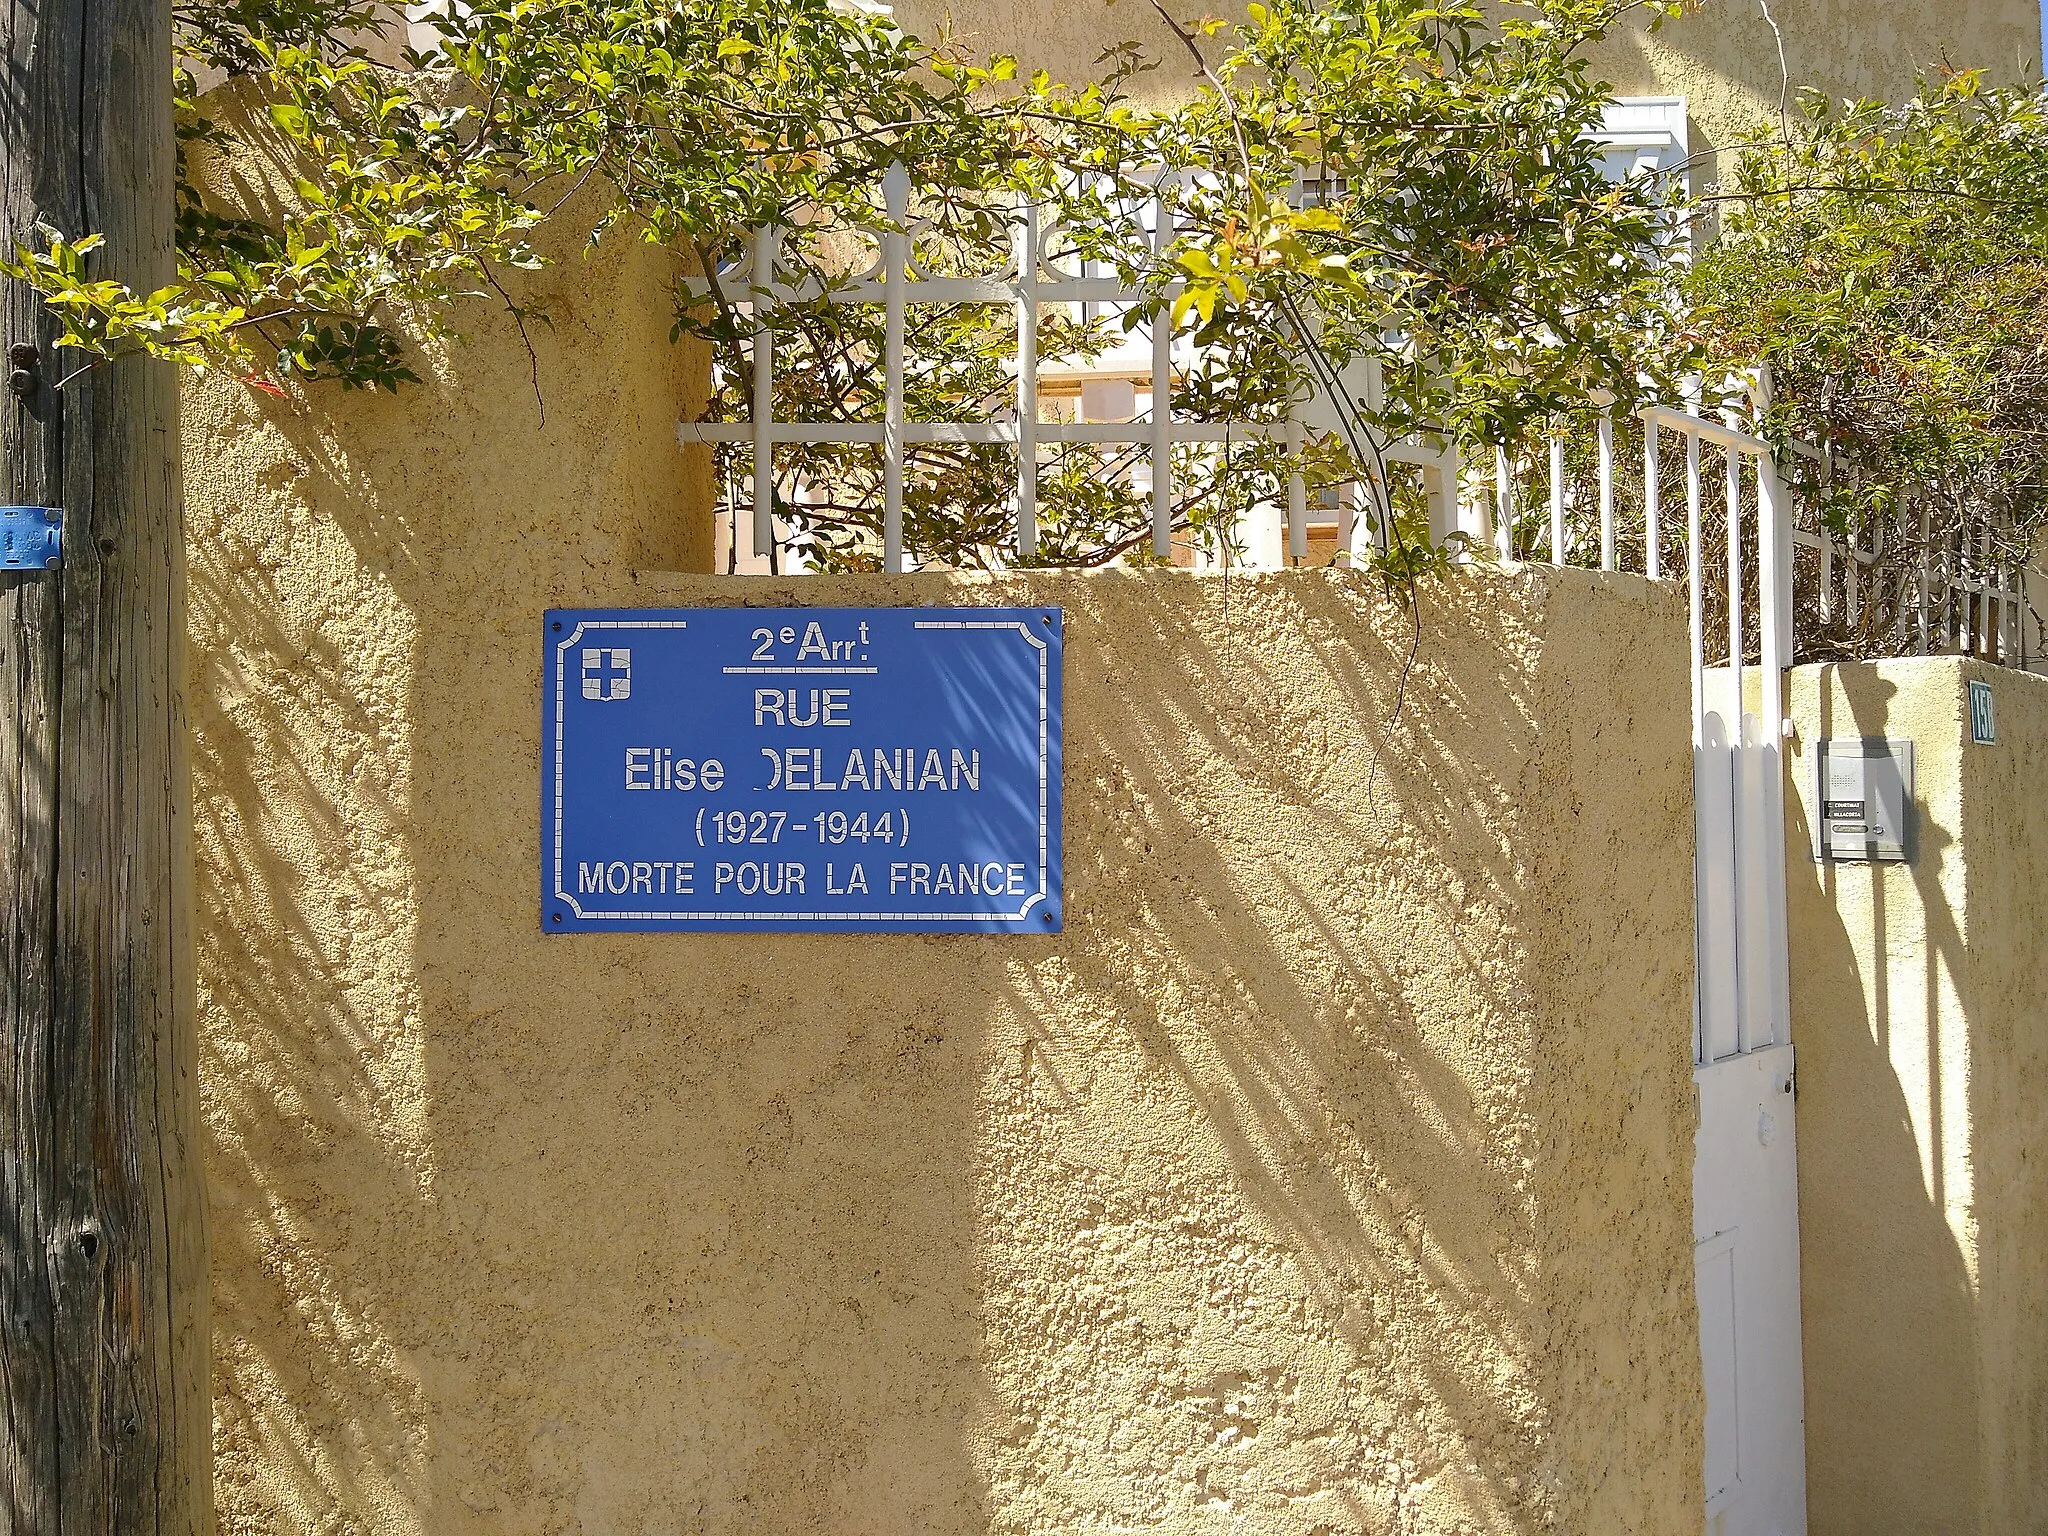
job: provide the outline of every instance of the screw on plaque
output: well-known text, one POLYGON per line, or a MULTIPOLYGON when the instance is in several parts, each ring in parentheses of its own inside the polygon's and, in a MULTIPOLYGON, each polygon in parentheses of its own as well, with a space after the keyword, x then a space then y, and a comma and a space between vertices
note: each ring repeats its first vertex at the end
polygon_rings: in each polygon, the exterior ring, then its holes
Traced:
POLYGON ((40 351, 34 344, 16 343, 8 348, 9 373, 8 387, 16 397, 26 397, 34 391, 39 381, 40 351))

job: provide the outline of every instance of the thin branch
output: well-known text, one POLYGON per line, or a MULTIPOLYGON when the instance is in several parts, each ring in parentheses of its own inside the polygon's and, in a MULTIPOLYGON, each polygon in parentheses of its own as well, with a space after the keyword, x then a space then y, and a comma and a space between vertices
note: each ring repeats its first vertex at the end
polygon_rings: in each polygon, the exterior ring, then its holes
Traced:
POLYGON ((1788 109, 1790 79, 1783 33, 1770 8, 1769 0, 1758 0, 1759 8, 1765 21, 1774 35, 1781 74, 1781 87, 1778 103, 1778 117, 1786 149, 1789 151, 1793 148, 1788 109))
POLYGON ((1802 192, 1833 193, 1863 197, 1923 197, 1970 202, 1993 208, 2018 208, 2040 211, 2043 205, 2037 200, 1993 198, 1961 189, 1908 186, 1891 187, 1842 183, 1813 182, 1809 183, 1788 183, 1778 187, 1752 192, 1707 194, 1696 198, 1696 202, 1713 203, 1739 201, 1763 201, 1802 192))
POLYGON ((515 304, 486 262, 479 257, 478 267, 485 279, 496 292, 513 318, 529 361, 530 383, 539 413, 539 424, 544 427, 546 423, 545 404, 539 381, 537 352, 531 341, 522 308, 515 304))

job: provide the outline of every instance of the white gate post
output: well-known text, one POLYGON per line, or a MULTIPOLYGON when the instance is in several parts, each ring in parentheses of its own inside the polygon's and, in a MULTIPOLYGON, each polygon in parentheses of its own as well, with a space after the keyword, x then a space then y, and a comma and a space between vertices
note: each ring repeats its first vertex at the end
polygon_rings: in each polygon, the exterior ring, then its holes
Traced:
POLYGON ((883 274, 885 300, 884 543, 883 563, 886 574, 901 574, 904 569, 902 502, 904 483, 904 386, 907 270, 910 238, 903 230, 908 224, 909 174, 899 161, 886 172, 883 185, 887 215, 893 227, 882 238, 883 274))
POLYGON ((1017 432, 1018 466, 1016 529, 1016 557, 1023 562, 1036 554, 1037 429, 1038 227, 1036 205, 1024 204, 1012 238, 1017 281, 1017 432))
POLYGON ((1688 413, 1670 424, 1686 433, 1688 554, 1695 701, 1696 877, 1699 906, 1694 1077, 1701 1100, 1694 1169, 1694 1262, 1705 1386, 1705 1521, 1713 1536, 1802 1536, 1806 1526, 1794 1075, 1789 1022, 1784 803, 1785 673, 1793 652, 1789 608, 1792 530, 1786 494, 1769 443, 1728 416, 1718 425, 1703 418, 1695 395, 1688 413), (1704 676, 1700 444, 1709 438, 1726 452, 1728 627, 1727 677, 1716 684, 1704 676), (1745 543, 1755 552, 1760 688, 1756 711, 1743 709, 1745 543), (1757 491, 1753 544, 1743 538, 1742 463, 1754 459, 1757 491))
MULTIPOLYGON (((1792 528, 1783 484, 1773 452, 1757 453, 1760 662, 1760 713, 1763 783, 1759 842, 1763 848, 1760 897, 1766 908, 1767 995, 1772 1044, 1789 1042, 1789 972, 1784 820, 1785 677, 1792 661, 1792 528)), ((1769 403, 1768 372, 1760 374, 1753 396, 1759 426, 1769 403)))
POLYGON ((756 558, 768 555, 773 543, 773 402, 774 338, 765 321, 765 312, 774 302, 773 290, 779 233, 772 225, 756 232, 753 259, 754 346, 753 365, 753 419, 754 487, 750 554, 756 558))
MULTIPOLYGON (((1159 311, 1152 322, 1150 455, 1152 486, 1152 541, 1154 554, 1161 562, 1170 560, 1174 493, 1172 459, 1173 427, 1171 392, 1172 303, 1179 286, 1173 283, 1163 291, 1159 311)), ((1163 178, 1154 199, 1154 251, 1161 259, 1174 239, 1172 215, 1163 178)))

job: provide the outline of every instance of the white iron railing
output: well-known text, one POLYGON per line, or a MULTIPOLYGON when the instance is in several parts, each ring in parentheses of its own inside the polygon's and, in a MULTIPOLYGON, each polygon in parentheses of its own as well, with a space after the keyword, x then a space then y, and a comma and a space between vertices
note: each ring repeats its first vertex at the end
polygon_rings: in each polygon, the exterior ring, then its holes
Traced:
MULTIPOLYGON (((1080 259, 1061 230, 1027 206, 1017 212, 1008 259, 996 272, 968 276, 926 273, 918 263, 909 176, 899 165, 883 181, 885 225, 866 232, 877 252, 871 266, 829 289, 833 302, 882 308, 881 421, 784 421, 776 418, 775 307, 816 301, 827 292, 813 271, 791 271, 780 255, 781 232, 764 229, 716 281, 726 306, 752 315, 750 420, 679 423, 679 441, 751 445, 751 514, 742 520, 747 555, 764 557, 776 540, 775 450, 782 443, 880 447, 883 569, 904 571, 903 493, 910 450, 921 444, 1005 445, 1014 449, 1014 554, 1028 563, 1039 545, 1038 494, 1043 452, 1081 443, 1130 448, 1133 485, 1149 499, 1152 554, 1170 561, 1177 518, 1176 448, 1276 440, 1297 455, 1307 442, 1341 428, 1347 416, 1320 387, 1278 420, 1190 420, 1174 409, 1174 387, 1198 362, 1192 342, 1163 323, 1138 322, 1131 343, 1084 369, 1039 359, 1038 336, 1045 311, 1062 305, 1077 317, 1132 311, 1152 297, 1105 262, 1080 259), (1013 400, 980 419, 913 421, 906 414, 906 324, 913 305, 1000 305, 1014 313, 1013 400), (1128 407, 1114 420, 1045 420, 1045 386, 1107 375, 1128 381, 1128 407)), ((1549 438, 1547 467, 1494 448, 1490 473, 1462 462, 1456 441, 1432 433, 1375 445, 1386 462, 1419 472, 1435 541, 1455 531, 1503 556, 1620 570, 1624 543, 1616 464, 1618 420, 1598 419, 1592 476, 1567 474, 1567 440, 1549 438), (1535 495, 1547 469, 1547 518, 1523 517, 1523 483, 1535 495)), ((1936 548, 1923 534, 1917 573, 1881 599, 1895 610, 1894 651, 1959 651, 2024 666, 2026 597, 2018 567, 1993 561, 1991 530, 1936 548)), ((1792 658, 1796 550, 1801 624, 1811 638, 1842 619, 1857 624, 1885 549, 1879 534, 1865 547, 1847 546, 1778 481, 1771 515, 1785 525, 1785 562, 1770 573, 1784 659, 1792 658)), ((1308 558, 1312 527, 1321 526, 1332 559, 1358 564, 1390 539, 1379 518, 1358 508, 1383 506, 1387 495, 1340 495, 1333 506, 1311 508, 1302 474, 1288 475, 1284 507, 1256 508, 1236 530, 1228 560, 1243 569, 1278 569, 1308 558)), ((1697 464, 1702 442, 1742 459, 1768 452, 1725 411, 1718 422, 1703 414, 1697 387, 1690 405, 1641 411, 1640 573, 1658 580, 1673 540, 1662 510, 1663 438, 1685 442, 1689 516, 1697 515, 1697 464)), ((1156 259, 1175 239, 1173 200, 1162 186, 1123 230, 1138 257, 1156 259)), ((1741 516, 1728 523, 1727 586, 1712 597, 1728 618, 1733 645, 1742 638, 1741 516)), ((1339 387, 1370 412, 1382 403, 1377 365, 1368 359, 1345 368, 1339 387)), ((1800 468, 1824 484, 1833 468, 1824 450, 1795 442, 1800 468)), ((1695 622, 1707 594, 1696 589, 1695 622)))
POLYGON ((1728 420, 1715 422, 1695 412, 1655 408, 1643 413, 1652 452, 1662 434, 1679 436, 1685 453, 1686 547, 1695 763, 1697 972, 1694 1060, 1701 1065, 1787 1042, 1789 1034, 1782 745, 1787 723, 1781 679, 1792 662, 1792 547, 1788 502, 1771 446, 1728 420), (1710 447, 1721 457, 1725 648, 1720 666, 1708 666, 1704 457, 1710 447), (1746 706, 1744 659, 1752 626, 1760 662, 1754 710, 1746 706), (1753 626, 1744 604, 1749 590, 1757 594, 1753 626), (1745 502, 1745 481, 1753 490, 1753 502, 1745 502))
MULTIPOLYGON (((985 276, 927 275, 914 262, 909 175, 898 165, 883 181, 887 225, 870 233, 878 250, 873 266, 829 290, 834 302, 884 309, 883 421, 784 421, 774 417, 775 347, 767 313, 776 305, 815 301, 824 294, 815 277, 785 281, 776 229, 757 234, 744 260, 720 271, 717 280, 728 304, 753 316, 751 420, 743 423, 680 423, 677 438, 684 443, 750 443, 753 453, 749 554, 764 555, 774 538, 774 448, 779 444, 881 445, 883 567, 893 573, 905 569, 902 509, 908 447, 919 443, 1013 445, 1016 451, 1014 551, 1020 560, 1032 559, 1038 544, 1037 506, 1041 448, 1069 444, 1123 445, 1145 449, 1153 552, 1161 561, 1171 558, 1176 489, 1173 450, 1178 445, 1278 440, 1297 452, 1308 439, 1338 426, 1334 405, 1319 395, 1281 421, 1182 419, 1173 408, 1174 379, 1193 362, 1192 347, 1163 323, 1139 326, 1149 342, 1142 364, 1128 370, 1149 392, 1149 408, 1132 421, 1042 421, 1038 329, 1044 307, 1061 305, 1119 311, 1140 307, 1150 295, 1098 264, 1061 255, 1060 231, 1028 207, 1018 210, 1010 259, 1002 270, 985 276), (910 305, 981 304, 1008 306, 1016 314, 1015 397, 1007 420, 914 421, 906 419, 905 325, 910 305)), ((1432 528, 1439 536, 1457 524, 1458 459, 1455 443, 1421 438, 1379 444, 1383 458, 1418 468, 1432 500, 1432 528)), ((1310 509, 1302 476, 1290 476, 1282 528, 1246 530, 1246 542, 1259 552, 1246 563, 1274 567, 1307 558, 1310 509)), ((1161 194, 1143 212, 1136 232, 1157 256, 1175 239, 1172 204, 1161 194)), ((1338 512, 1340 546, 1361 555, 1367 539, 1384 540, 1386 530, 1354 513, 1348 501, 1338 512)), ((1345 386, 1371 407, 1379 404, 1377 370, 1362 364, 1346 373, 1345 386)), ((711 284, 698 278, 691 291, 707 297, 711 284)))
MULTIPOLYGON (((1732 411, 1717 420, 1701 411, 1696 386, 1691 409, 1655 406, 1638 411, 1644 466, 1635 528, 1624 529, 1616 462, 1616 420, 1598 420, 1590 488, 1597 512, 1599 568, 1619 569, 1624 532, 1641 534, 1642 575, 1663 578, 1663 553, 1675 541, 1682 547, 1689 608, 1688 644, 1696 811, 1696 908, 1698 959, 1694 1054, 1700 1066, 1789 1040, 1789 980, 1786 963, 1782 744, 1787 723, 1781 679, 1793 660, 1791 506, 1770 443, 1744 430, 1732 411), (1667 448, 1683 455, 1683 532, 1680 541, 1666 525, 1663 482, 1667 448), (1724 632, 1708 633, 1717 617, 1724 632)), ((1538 530, 1537 551, 1549 563, 1574 563, 1566 439, 1548 439, 1548 519, 1538 530)), ((1509 554, 1519 483, 1507 452, 1496 451, 1493 504, 1497 548, 1509 554)))
MULTIPOLYGON (((1855 630, 1871 603, 1893 606, 1891 649, 1895 654, 1963 653, 2019 668, 2029 664, 2025 619, 2028 603, 2022 563, 1999 557, 1997 530, 1985 519, 1968 520, 1962 530, 1943 539, 1933 535, 1932 493, 1917 487, 1902 498, 1893 515, 1889 541, 1884 519, 1869 519, 1854 541, 1839 540, 1818 516, 1800 520, 1790 535, 1798 548, 1812 552, 1812 618, 1824 630, 1842 621, 1855 630), (1872 579, 1890 543, 1919 551, 1909 570, 1893 575, 1899 585, 1889 593, 1872 590, 1872 579)), ((1803 471, 1817 489, 1825 489, 1839 473, 1829 446, 1796 440, 1790 445, 1803 471)))
MULTIPOLYGON (((1979 518, 1944 539, 1933 534, 1932 493, 1916 489, 1904 499, 1890 543, 1918 551, 1910 569, 1885 572, 1889 590, 1874 590, 1888 544, 1880 520, 1851 544, 1832 534, 1821 515, 1819 494, 1832 468, 1825 450, 1797 440, 1791 445, 1806 483, 1788 487, 1766 442, 1745 429, 1733 410, 1704 415, 1697 379, 1685 408, 1657 406, 1638 411, 1643 459, 1637 529, 1623 529, 1616 459, 1617 418, 1597 419, 1590 477, 1568 474, 1566 438, 1547 439, 1547 520, 1523 516, 1523 491, 1540 489, 1544 470, 1534 463, 1521 472, 1504 449, 1495 448, 1491 487, 1466 485, 1467 502, 1490 491, 1491 508, 1469 504, 1460 525, 1488 537, 1501 557, 1593 566, 1597 555, 1590 543, 1596 526, 1598 569, 1619 570, 1622 532, 1640 532, 1638 573, 1658 580, 1675 538, 1664 517, 1664 439, 1680 438, 1686 459, 1687 551, 1697 548, 1702 444, 1725 455, 1723 489, 1706 503, 1726 545, 1712 581, 1689 569, 1696 624, 1709 608, 1727 620, 1728 638, 1696 636, 1695 667, 1733 657, 1768 665, 1764 632, 1744 626, 1746 595, 1769 589, 1776 610, 1775 646, 1787 666, 1805 646, 1824 650, 1839 620, 1854 628, 1874 603, 1880 615, 1890 612, 1889 654, 1964 654, 2018 668, 2034 660, 2026 639, 2029 604, 2023 564, 2000 554, 1994 528, 1979 518), (1742 563, 1744 537, 1782 539, 1779 558, 1765 575, 1742 563), (1743 492, 1737 480, 1771 462, 1769 508, 1760 489, 1743 492), (1573 500, 1584 493, 1595 505, 1581 508, 1573 500)), ((1754 389, 1750 409, 1761 414, 1761 390, 1754 389)))

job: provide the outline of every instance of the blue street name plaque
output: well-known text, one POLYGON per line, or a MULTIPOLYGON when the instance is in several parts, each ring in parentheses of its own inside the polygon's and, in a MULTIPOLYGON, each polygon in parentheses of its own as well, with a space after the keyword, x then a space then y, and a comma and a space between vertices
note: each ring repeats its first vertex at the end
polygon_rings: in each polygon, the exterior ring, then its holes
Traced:
POLYGON ((798 930, 1051 933, 1061 930, 1061 611, 1054 608, 552 609, 544 617, 542 796, 542 926, 544 931, 798 930))

